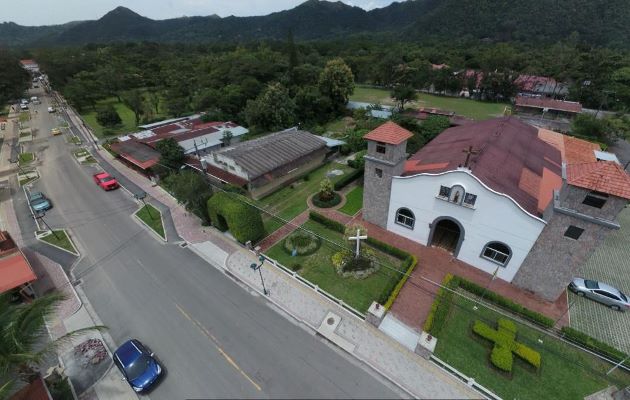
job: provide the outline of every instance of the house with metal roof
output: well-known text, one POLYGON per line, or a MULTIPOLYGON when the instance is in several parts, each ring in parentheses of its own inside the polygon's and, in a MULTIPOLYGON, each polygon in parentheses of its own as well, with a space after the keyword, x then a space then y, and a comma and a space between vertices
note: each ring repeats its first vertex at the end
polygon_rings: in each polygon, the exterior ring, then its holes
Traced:
POLYGON ((12 291, 25 298, 31 298, 34 293, 30 285, 37 277, 28 260, 14 242, 9 233, 5 231, 0 231, 0 293, 12 291))
POLYGON ((441 248, 463 261, 496 277, 531 291, 548 300, 556 300, 564 291, 579 267, 611 231, 619 229, 617 216, 630 199, 630 178, 612 154, 604 152, 596 144, 532 126, 514 117, 504 117, 451 128, 446 130, 408 159, 404 149, 411 133, 391 121, 366 134, 369 149, 365 159, 363 214, 365 220, 422 244, 441 248))
POLYGON ((272 192, 316 168, 324 162, 327 151, 327 143, 320 138, 306 131, 290 129, 267 135, 263 137, 241 143, 213 152, 209 155, 202 157, 202 164, 210 176, 220 181, 246 187, 253 198, 258 199, 272 192))

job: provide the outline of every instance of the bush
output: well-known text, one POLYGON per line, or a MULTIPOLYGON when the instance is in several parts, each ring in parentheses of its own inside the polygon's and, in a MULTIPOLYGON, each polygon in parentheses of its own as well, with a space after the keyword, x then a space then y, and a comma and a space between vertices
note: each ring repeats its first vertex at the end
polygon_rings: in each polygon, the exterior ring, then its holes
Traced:
POLYGON ((311 199, 312 203, 317 207, 322 208, 329 208, 333 207, 337 205, 341 202, 341 197, 338 192, 334 192, 333 191, 332 196, 333 197, 328 200, 324 200, 320 199, 320 193, 316 193, 311 199))
POLYGON ((366 257, 361 256, 357 257, 352 256, 347 258, 345 263, 342 268, 343 272, 347 272, 364 271, 368 270, 373 267, 373 261, 366 257))
POLYGON ((430 312, 429 316, 425 322, 424 329, 427 332, 437 337, 440 333, 445 323, 451 308, 453 294, 452 290, 458 287, 459 282, 459 278, 454 276, 451 274, 447 274, 442 283, 442 287, 438 291, 430 312))
POLYGON ((516 346, 513 352, 520 358, 536 368, 536 369, 540 368, 541 362, 541 357, 540 353, 526 346, 516 342, 516 346))
POLYGON ((364 169, 357 169, 345 175, 338 180, 334 185, 334 190, 338 191, 346 186, 363 175, 364 173, 364 169))
MULTIPOLYGON (((617 349, 590 336, 570 327, 563 327, 561 331, 566 339, 575 342, 584 346, 591 350, 592 350, 617 362, 625 359, 628 355, 617 349)), ((624 365, 630 367, 630 362, 625 362, 624 365)))
POLYGON ((513 364, 513 358, 511 350, 501 345, 495 345, 492 350, 491 355, 491 361, 494 366, 506 372, 511 372, 513 364))
POLYGON ((373 247, 377 249, 395 257, 401 260, 405 260, 412 255, 398 248, 385 243, 371 237, 367 237, 369 238, 365 241, 373 247))
POLYGON ((300 271, 298 270, 302 269, 302 265, 299 263, 295 263, 290 266, 290 269, 295 272, 300 271))
POLYGON ((315 253, 319 248, 321 244, 321 239, 318 237, 308 232, 299 229, 291 234, 283 241, 283 248, 288 254, 292 255, 295 248, 295 250, 297 255, 304 256, 315 253))
POLYGON ((122 121, 120 117, 115 109, 112 105, 108 105, 107 107, 103 108, 97 110, 96 119, 99 124, 106 127, 112 127, 118 125, 122 123, 122 121))
POLYGON ((220 192, 212 196, 208 202, 208 212, 212 225, 223 231, 229 229, 235 239, 241 243, 245 243, 249 241, 255 242, 265 236, 265 232, 261 216, 259 210, 247 204, 247 199, 240 195, 231 193, 220 192))
POLYGON ((473 324, 472 329, 474 333, 494 343, 494 347, 491 356, 491 361, 497 368, 510 373, 513 361, 512 351, 524 361, 538 369, 541 364, 541 358, 540 353, 522 344, 516 342, 516 334, 517 330, 515 322, 500 317, 497 322, 498 327, 497 331, 478 319, 473 324), (509 363, 507 359, 509 355, 509 363), (509 366, 510 369, 505 369, 509 366))
POLYGON ((353 168, 358 169, 363 169, 365 164, 364 156, 366 155, 367 151, 368 150, 364 150, 357 153, 356 152, 355 159, 353 160, 348 160, 348 165, 353 168))
POLYGON ((351 152, 352 154, 352 149, 350 146, 346 145, 342 145, 339 151, 341 155, 349 155, 351 152))
POLYGON ((413 271, 417 265, 417 258, 412 255, 408 255, 403 264, 403 268, 406 269, 406 273, 391 290, 389 290, 385 293, 387 294, 386 301, 384 304, 384 306, 387 310, 390 309, 400 292, 400 291, 413 271))
POLYGON ((342 233, 346 232, 345 231, 345 226, 341 223, 330 219, 314 211, 309 211, 309 218, 314 221, 319 223, 334 231, 342 233))

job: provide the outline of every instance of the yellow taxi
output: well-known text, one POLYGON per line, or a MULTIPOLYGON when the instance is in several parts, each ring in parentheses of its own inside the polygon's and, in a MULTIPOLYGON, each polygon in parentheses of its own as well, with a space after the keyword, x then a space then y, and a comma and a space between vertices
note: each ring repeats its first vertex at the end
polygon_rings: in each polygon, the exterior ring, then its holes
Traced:
POLYGON ((58 128, 53 128, 51 131, 51 133, 53 136, 60 135, 62 133, 60 129, 58 128))

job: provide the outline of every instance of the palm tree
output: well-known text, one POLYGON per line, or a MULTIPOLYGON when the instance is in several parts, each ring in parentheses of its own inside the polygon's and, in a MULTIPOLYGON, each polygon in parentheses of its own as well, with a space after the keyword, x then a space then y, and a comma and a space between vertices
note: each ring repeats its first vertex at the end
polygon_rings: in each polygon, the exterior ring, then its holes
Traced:
POLYGON ((74 337, 89 331, 100 330, 105 327, 97 326, 74 331, 50 342, 45 321, 51 318, 59 305, 66 297, 61 293, 53 293, 38 298, 28 304, 13 304, 9 293, 0 294, 0 398, 4 398, 10 391, 16 379, 28 382, 37 372, 37 368, 49 355, 54 354, 59 347, 74 337))

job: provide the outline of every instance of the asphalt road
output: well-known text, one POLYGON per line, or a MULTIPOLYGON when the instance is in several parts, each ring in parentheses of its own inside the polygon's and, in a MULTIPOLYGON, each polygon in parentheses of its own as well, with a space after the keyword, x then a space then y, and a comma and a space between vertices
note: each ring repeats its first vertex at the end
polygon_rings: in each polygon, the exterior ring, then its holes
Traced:
MULTIPOLYGON (((400 393, 384 380, 319 338, 313 335, 276 311, 263 299, 244 289, 190 251, 173 244, 161 243, 130 217, 136 206, 127 192, 123 190, 104 192, 92 182, 91 175, 97 169, 78 164, 72 157, 70 145, 61 136, 53 137, 48 133, 55 122, 54 115, 46 113, 47 99, 43 103, 33 125, 40 128, 40 140, 32 145, 39 150, 41 179, 34 186, 48 195, 54 203, 54 208, 45 218, 51 226, 69 228, 83 256, 73 270, 96 311, 116 343, 121 343, 129 337, 139 338, 155 351, 166 367, 167 376, 149 396, 153 399, 168 399, 234 397, 241 398, 397 398, 400 393)), ((19 217, 24 219, 24 209, 16 206, 19 217)))

